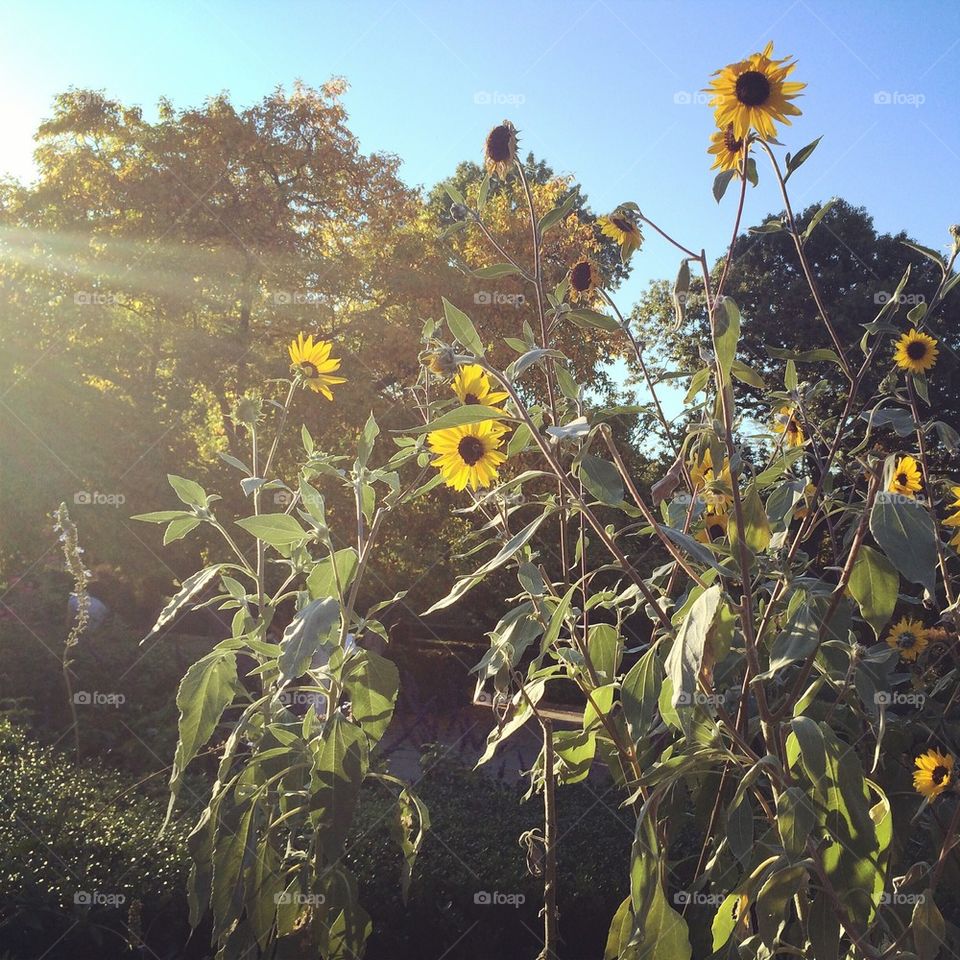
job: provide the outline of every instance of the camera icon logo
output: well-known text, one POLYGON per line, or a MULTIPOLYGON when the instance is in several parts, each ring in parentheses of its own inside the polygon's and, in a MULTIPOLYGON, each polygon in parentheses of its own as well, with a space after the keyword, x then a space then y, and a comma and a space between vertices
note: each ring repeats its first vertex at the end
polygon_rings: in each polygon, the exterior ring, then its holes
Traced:
POLYGON ((492 895, 486 891, 479 891, 474 893, 474 903, 478 905, 490 905, 492 902, 492 895))

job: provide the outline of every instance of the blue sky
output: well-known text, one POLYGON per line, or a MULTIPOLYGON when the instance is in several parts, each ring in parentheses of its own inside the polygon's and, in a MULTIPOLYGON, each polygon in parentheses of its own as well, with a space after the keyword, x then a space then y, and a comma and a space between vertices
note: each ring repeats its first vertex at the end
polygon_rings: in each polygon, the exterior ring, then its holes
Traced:
MULTIPOLYGON (((0 171, 30 179, 33 132, 57 93, 71 85, 93 87, 149 111, 162 94, 184 107, 226 89, 240 106, 254 101, 277 84, 320 83, 332 75, 344 75, 352 86, 344 100, 363 149, 398 153, 406 181, 430 186, 466 158, 477 159, 489 126, 508 116, 521 131, 521 145, 580 180, 597 213, 629 199, 685 242, 719 256, 728 238, 734 195, 719 209, 710 196, 712 178, 705 149, 713 123, 701 91, 713 70, 774 41, 777 54, 798 57, 797 79, 808 81, 800 118, 780 136, 794 150, 823 133, 818 154, 792 182, 796 207, 838 195, 870 209, 882 231, 905 228, 928 246, 944 247, 948 223, 960 220, 956 175, 960 161, 960 115, 955 106, 960 53, 960 3, 826 2, 725 3, 687 2, 429 2, 152 2, 33 3, 6 2, 0 52, 0 171)), ((620 298, 627 307, 651 277, 674 275, 678 257, 664 243, 650 237, 620 298)), ((748 199, 748 224, 779 205, 769 175, 748 199)))

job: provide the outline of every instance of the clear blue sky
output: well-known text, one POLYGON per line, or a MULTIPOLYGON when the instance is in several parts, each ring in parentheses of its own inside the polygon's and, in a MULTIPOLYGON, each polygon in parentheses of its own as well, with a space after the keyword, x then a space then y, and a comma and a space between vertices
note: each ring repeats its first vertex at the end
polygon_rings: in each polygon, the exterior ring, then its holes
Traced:
MULTIPOLYGON (((31 177, 32 134, 57 92, 71 85, 93 87, 149 111, 162 94, 184 107, 226 89, 240 106, 298 78, 314 85, 341 74, 352 84, 344 100, 363 149, 398 153, 406 181, 430 186, 466 158, 479 159, 483 136, 492 124, 508 116, 521 131, 521 146, 580 179, 597 213, 629 199, 685 241, 718 256, 727 242, 733 196, 719 209, 710 197, 711 175, 705 148, 713 123, 700 91, 713 70, 774 41, 777 54, 798 56, 797 78, 810 84, 800 104, 805 114, 780 136, 794 150, 821 134, 825 136, 816 156, 793 182, 797 207, 838 194, 869 209, 882 230, 906 229, 931 247, 943 247, 948 223, 960 220, 960 112, 956 107, 960 56, 960 4, 953 2, 663 2, 499 2, 391 0, 348 2, 6 2, 0 48, 0 172, 31 177)), ((662 242, 650 237, 620 298, 627 307, 650 278, 674 275, 678 258, 662 242)), ((769 176, 749 199, 748 223, 779 206, 769 176)))

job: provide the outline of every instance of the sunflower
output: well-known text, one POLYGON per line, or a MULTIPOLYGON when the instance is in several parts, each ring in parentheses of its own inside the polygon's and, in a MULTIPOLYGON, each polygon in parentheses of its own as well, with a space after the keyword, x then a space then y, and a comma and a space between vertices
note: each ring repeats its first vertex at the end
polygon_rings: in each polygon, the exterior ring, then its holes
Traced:
POLYGON ((736 138, 745 137, 752 126, 765 140, 776 137, 775 121, 791 125, 788 116, 800 116, 800 110, 790 102, 807 84, 786 81, 796 64, 788 59, 772 60, 773 45, 769 42, 762 52, 753 54, 747 59, 727 66, 714 74, 710 89, 713 94, 710 105, 714 107, 717 127, 724 131, 730 125, 736 138))
POLYGON ((894 359, 897 366, 914 374, 921 374, 930 369, 935 365, 938 352, 937 345, 938 341, 927 334, 912 329, 894 342, 894 359))
POLYGON ((479 404, 489 406, 496 406, 508 398, 508 393, 491 389, 491 384, 487 374, 479 364, 468 364, 460 368, 451 386, 462 404, 479 404))
POLYGON ((785 435, 787 447, 799 447, 804 444, 805 439, 801 424, 795 417, 792 407, 782 406, 774 418, 773 427, 774 432, 785 435))
POLYGON ((950 515, 943 521, 944 526, 957 528, 950 540, 949 544, 956 549, 960 549, 960 486, 951 486, 951 494, 956 498, 954 503, 950 504, 947 509, 955 511, 950 515))
POLYGON ((899 650, 901 659, 915 662, 928 645, 927 631, 921 621, 903 617, 899 622, 893 625, 886 641, 890 647, 899 650))
POLYGON ((503 429, 494 421, 489 420, 433 431, 428 438, 429 447, 439 456, 432 462, 440 471, 446 484, 458 491, 465 489, 468 485, 474 490, 489 486, 497 479, 498 467, 506 460, 506 456, 498 450, 503 441, 503 429))
POLYGON ((894 493, 912 497, 923 488, 920 470, 916 460, 911 455, 899 458, 887 491, 894 493))
POLYGON ((310 389, 320 393, 329 400, 334 400, 329 386, 346 382, 345 378, 330 375, 340 368, 341 359, 330 357, 332 342, 320 340, 315 343, 311 334, 305 340, 301 332, 297 339, 291 342, 288 349, 291 362, 291 372, 299 375, 310 389))
POLYGON ((724 130, 719 130, 711 135, 711 145, 708 149, 708 153, 716 157, 710 169, 719 169, 723 171, 740 171, 743 151, 743 138, 737 138, 734 134, 732 125, 728 125, 724 130))
POLYGON ((601 234, 612 239, 620 246, 622 260, 625 261, 641 246, 643 238, 639 225, 627 216, 622 209, 619 208, 610 215, 598 218, 597 223, 601 229, 601 234))
POLYGON ((703 489, 703 498, 706 503, 708 514, 725 514, 732 501, 732 482, 728 457, 724 458, 719 479, 715 475, 711 453, 708 447, 704 452, 699 461, 692 464, 690 468, 691 477, 695 490, 703 489))
POLYGON ((596 288, 600 283, 601 279, 598 268, 590 259, 583 257, 571 267, 568 276, 572 297, 582 300, 588 301, 592 299, 596 288))
POLYGON ((702 528, 696 535, 695 539, 703 543, 713 542, 725 536, 727 531, 729 517, 725 512, 719 514, 708 514, 704 519, 702 528))
POLYGON ((932 800, 948 789, 953 784, 953 772, 954 760, 952 755, 942 753, 938 750, 932 748, 915 759, 915 770, 913 774, 914 788, 927 800, 932 800))
POLYGON ((816 492, 816 485, 812 483, 807 483, 802 491, 803 499, 803 504, 795 508, 793 515, 795 519, 804 519, 808 514, 813 501, 813 497, 816 492))
POLYGON ((488 173, 497 175, 501 179, 506 179, 513 165, 517 159, 517 143, 516 130, 511 122, 505 120, 499 125, 494 127, 487 136, 485 144, 485 167, 488 173))

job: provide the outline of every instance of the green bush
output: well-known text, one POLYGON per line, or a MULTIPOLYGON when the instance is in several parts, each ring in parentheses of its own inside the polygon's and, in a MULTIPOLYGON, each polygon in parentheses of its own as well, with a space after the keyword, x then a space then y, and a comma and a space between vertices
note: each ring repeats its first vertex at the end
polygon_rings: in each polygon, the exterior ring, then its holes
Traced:
POLYGON ((143 796, 134 782, 90 761, 78 770, 67 754, 32 741, 7 719, 0 719, 0 877, 0 940, 15 957, 97 957, 129 956, 130 925, 156 956, 174 955, 188 937, 183 889, 187 867, 184 846, 186 829, 176 821, 160 836, 164 812, 163 803, 143 796))

